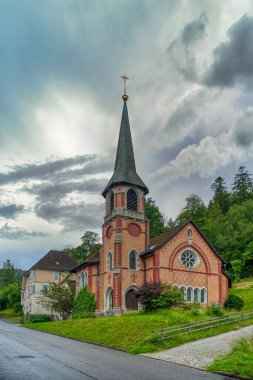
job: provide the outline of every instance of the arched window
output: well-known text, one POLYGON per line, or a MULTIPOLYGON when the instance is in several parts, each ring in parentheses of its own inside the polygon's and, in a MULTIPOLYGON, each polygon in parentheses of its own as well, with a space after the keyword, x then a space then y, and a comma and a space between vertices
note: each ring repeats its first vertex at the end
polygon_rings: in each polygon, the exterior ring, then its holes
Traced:
POLYGON ((187 301, 190 301, 191 303, 192 299, 192 289, 190 286, 187 290, 187 301))
POLYGON ((136 270, 137 266, 137 255, 135 251, 131 251, 129 255, 129 269, 132 269, 136 270))
POLYGON ((192 236, 192 231, 190 227, 188 230, 188 237, 191 238, 192 236))
POLYGON ((107 271, 112 271, 112 265, 113 267, 112 262, 112 254, 113 253, 109 252, 107 258, 107 271))
POLYGON ((186 289, 183 285, 181 288, 182 292, 183 290, 184 299, 186 302, 186 289))
POLYGON ((115 193, 111 192, 110 199, 110 210, 111 212, 114 208, 114 194, 115 193))
POLYGON ((80 289, 84 288, 87 284, 87 274, 86 272, 82 272, 80 276, 79 277, 79 287, 80 289))
POLYGON ((200 289, 196 288, 194 290, 194 302, 198 302, 199 298, 199 290, 200 289))
POLYGON ((201 303, 205 303, 206 301, 206 290, 205 289, 201 289, 200 297, 201 303))
POLYGON ((135 211, 137 211, 137 195, 135 191, 131 189, 127 192, 127 209, 135 211))

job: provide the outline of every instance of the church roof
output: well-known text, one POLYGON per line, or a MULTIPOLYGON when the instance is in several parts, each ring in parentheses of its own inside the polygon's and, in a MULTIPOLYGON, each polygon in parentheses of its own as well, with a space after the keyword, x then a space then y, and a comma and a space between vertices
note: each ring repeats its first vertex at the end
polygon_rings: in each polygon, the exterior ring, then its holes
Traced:
POLYGON ((77 262, 70 256, 69 256, 66 252, 62 251, 51 250, 45 255, 36 263, 29 269, 29 271, 35 269, 55 270, 60 271, 69 271, 76 266, 77 262))
POLYGON ((100 250, 97 250, 96 252, 85 259, 84 262, 83 262, 77 266, 75 266, 72 270, 72 272, 75 272, 79 270, 88 265, 91 265, 99 263, 99 256, 100 250))
POLYGON ((145 194, 145 195, 149 193, 148 189, 137 173, 136 170, 134 154, 131 133, 127 105, 127 100, 123 98, 124 102, 120 129, 118 143, 114 172, 110 180, 106 186, 102 194, 105 198, 108 191, 112 186, 116 184, 123 183, 127 184, 134 185, 143 189, 145 194))
POLYGON ((220 258, 223 263, 227 263, 226 262, 219 254, 204 234, 193 220, 189 220, 173 228, 169 231, 167 231, 151 239, 150 238, 150 243, 148 249, 140 254, 140 256, 144 258, 153 254, 155 250, 163 245, 169 241, 181 230, 189 223, 193 224, 195 228, 196 228, 203 238, 209 245, 217 256, 220 258))

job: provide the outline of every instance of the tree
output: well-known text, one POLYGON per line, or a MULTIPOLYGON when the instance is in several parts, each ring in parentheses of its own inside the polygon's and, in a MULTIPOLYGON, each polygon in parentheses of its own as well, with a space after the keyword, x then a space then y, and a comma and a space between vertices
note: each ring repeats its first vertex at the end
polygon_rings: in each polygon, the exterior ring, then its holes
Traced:
POLYGON ((88 289, 86 285, 85 287, 81 289, 75 298, 74 305, 73 314, 73 318, 84 318, 93 317, 95 316, 96 304, 95 295, 91 292, 88 289))
POLYGON ((101 248, 101 244, 99 243, 100 239, 99 235, 96 233, 92 231, 86 231, 82 237, 81 236, 82 244, 74 248, 66 248, 63 250, 75 259, 79 261, 82 261, 86 259, 86 258, 94 253, 101 248))
POLYGON ((40 302, 42 306, 51 311, 54 311, 60 314, 63 319, 67 318, 71 315, 74 305, 75 287, 73 282, 69 280, 65 280, 64 284, 51 283, 46 291, 41 291, 40 298, 40 302))
POLYGON ((210 205, 214 204, 218 204, 223 214, 225 214, 228 210, 230 203, 230 195, 227 191, 225 182, 223 178, 219 176, 219 178, 218 176, 212 185, 211 184, 211 189, 214 193, 213 198, 210 205))
POLYGON ((233 199, 234 203, 242 203, 247 200, 251 198, 252 198, 253 192, 253 184, 251 176, 251 174, 247 171, 245 166, 240 166, 235 176, 233 186, 232 188, 233 192, 233 199))
POLYGON ((150 237, 152 238, 164 232, 169 229, 166 226, 166 219, 165 217, 160 211, 154 200, 150 197, 146 199, 145 204, 145 214, 148 219, 150 222, 150 237))
POLYGON ((10 284, 11 283, 16 282, 16 273, 14 265, 9 261, 11 260, 6 260, 0 270, 0 283, 6 285, 10 284))
POLYGON ((191 219, 195 222, 201 227, 203 227, 205 218, 206 216, 206 208, 202 200, 199 196, 195 194, 191 194, 185 199, 186 203, 185 207, 183 208, 177 218, 178 222, 178 224, 185 222, 190 219, 191 219))

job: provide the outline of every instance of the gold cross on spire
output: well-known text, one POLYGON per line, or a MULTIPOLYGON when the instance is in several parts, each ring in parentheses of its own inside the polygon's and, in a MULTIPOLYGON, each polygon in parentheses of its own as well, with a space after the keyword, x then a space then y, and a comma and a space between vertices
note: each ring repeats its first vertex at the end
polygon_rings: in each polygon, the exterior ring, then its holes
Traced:
POLYGON ((125 74, 120 77, 124 80, 124 93, 122 97, 123 100, 126 101, 128 100, 128 97, 126 93, 126 80, 130 80, 129 79, 126 75, 127 74, 123 73, 125 74))

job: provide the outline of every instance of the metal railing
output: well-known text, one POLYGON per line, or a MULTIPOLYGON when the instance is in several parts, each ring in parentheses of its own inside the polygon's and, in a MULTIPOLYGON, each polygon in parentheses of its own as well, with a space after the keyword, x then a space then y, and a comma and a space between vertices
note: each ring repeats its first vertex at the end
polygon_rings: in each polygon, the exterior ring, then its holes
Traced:
POLYGON ((208 319, 202 321, 184 324, 172 326, 165 328, 152 331, 160 336, 158 340, 164 340, 169 339, 175 336, 186 334, 218 327, 222 325, 229 324, 237 322, 241 322, 249 319, 253 319, 253 310, 249 310, 243 312, 231 314, 225 316, 208 319))

